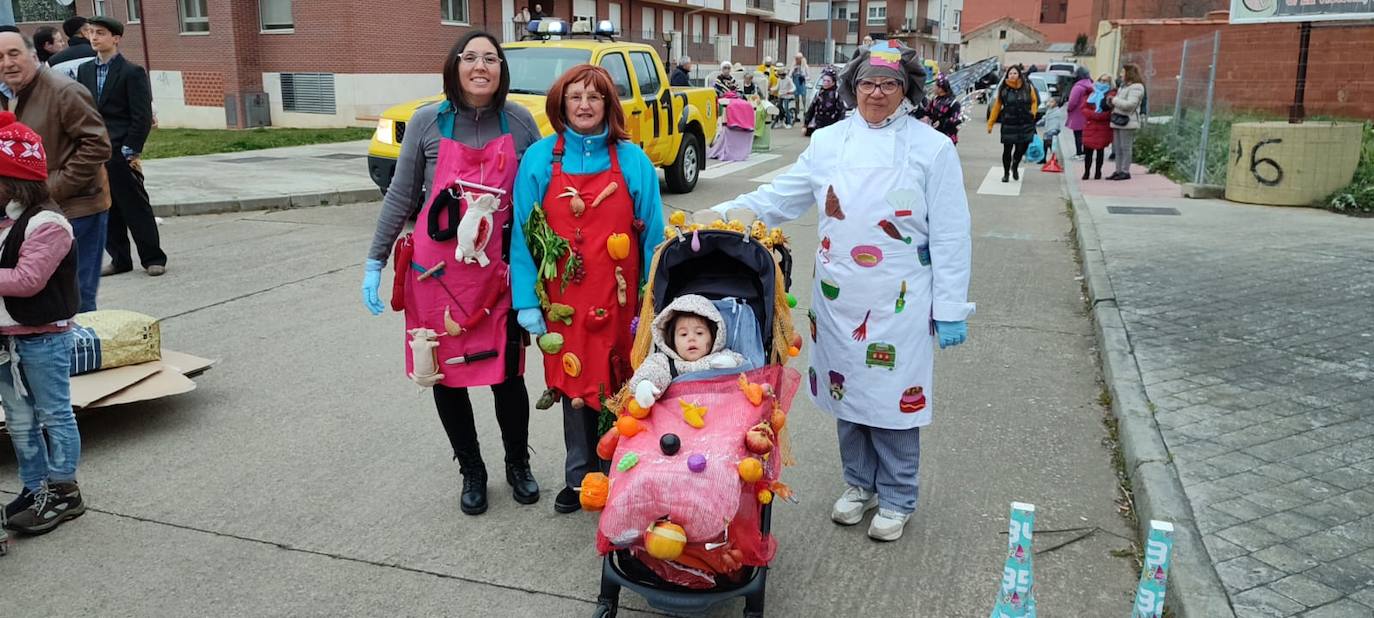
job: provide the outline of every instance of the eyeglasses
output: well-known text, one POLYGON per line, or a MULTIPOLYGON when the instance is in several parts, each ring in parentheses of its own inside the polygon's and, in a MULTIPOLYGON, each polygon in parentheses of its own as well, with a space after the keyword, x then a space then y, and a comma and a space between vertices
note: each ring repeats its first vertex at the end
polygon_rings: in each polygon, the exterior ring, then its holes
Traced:
POLYGON ((493 67, 498 66, 501 62, 501 58, 495 54, 479 54, 470 52, 462 54, 459 58, 463 65, 475 65, 480 62, 487 67, 493 67))
POLYGON ((584 103, 594 106, 604 103, 604 98, 598 94, 588 94, 584 95, 565 95, 565 101, 574 105, 580 105, 584 103))
POLYGON ((857 85, 857 90, 862 93, 866 94, 870 94, 879 89, 884 94, 892 94, 898 92, 902 86, 898 81, 886 80, 880 83, 876 83, 868 80, 860 80, 857 85))

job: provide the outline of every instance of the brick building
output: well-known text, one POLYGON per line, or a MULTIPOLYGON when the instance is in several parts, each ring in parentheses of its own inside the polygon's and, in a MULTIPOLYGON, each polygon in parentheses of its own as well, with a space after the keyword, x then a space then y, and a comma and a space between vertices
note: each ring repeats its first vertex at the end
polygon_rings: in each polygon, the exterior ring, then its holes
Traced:
MULTIPOLYGON (((326 126, 368 125, 388 106, 441 91, 440 67, 453 41, 472 28, 482 28, 504 41, 518 40, 517 9, 540 5, 545 14, 566 19, 610 19, 627 39, 654 43, 665 57, 689 54, 705 68, 721 59, 755 64, 765 55, 779 56, 799 46, 792 29, 801 21, 801 0, 393 0, 385 3, 374 0, 75 0, 75 11, 82 15, 107 14, 128 23, 122 46, 125 56, 149 68, 160 125, 169 127, 326 126)), ((22 26, 28 32, 42 24, 25 22, 22 26)))
POLYGON ((969 32, 1001 18, 1009 17, 1044 34, 1050 43, 1074 43, 1080 34, 1090 41, 1094 38, 1100 21, 1112 19, 1128 19, 1202 17, 1211 11, 1224 9, 1229 6, 1229 0, 967 0, 963 17, 964 29, 969 32))
POLYGON ((964 0, 831 0, 809 2, 805 23, 796 29, 801 39, 801 49, 811 65, 845 61, 851 56, 866 35, 877 39, 895 39, 920 52, 923 57, 939 61, 943 67, 959 63, 959 48, 964 0), (827 25, 835 46, 835 58, 825 59, 827 25))

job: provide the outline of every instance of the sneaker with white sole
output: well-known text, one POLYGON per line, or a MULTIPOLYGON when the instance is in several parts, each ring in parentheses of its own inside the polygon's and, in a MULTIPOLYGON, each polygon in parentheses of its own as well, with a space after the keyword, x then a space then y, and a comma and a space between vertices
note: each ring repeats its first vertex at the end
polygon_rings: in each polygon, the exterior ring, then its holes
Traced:
POLYGON ((871 539, 882 541, 895 541, 901 537, 905 526, 911 515, 910 513, 904 513, 884 508, 880 508, 876 516, 872 520, 867 534, 871 539))
POLYGON ((859 487, 850 485, 835 503, 832 512, 832 521, 842 525, 854 525, 860 522, 867 511, 877 508, 878 504, 877 494, 859 487))

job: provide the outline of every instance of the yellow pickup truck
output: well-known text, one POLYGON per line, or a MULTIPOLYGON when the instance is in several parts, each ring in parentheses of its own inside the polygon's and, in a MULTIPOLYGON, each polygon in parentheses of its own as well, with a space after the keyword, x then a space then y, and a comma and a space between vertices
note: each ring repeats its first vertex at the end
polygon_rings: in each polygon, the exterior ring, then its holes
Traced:
MULTIPOLYGON (((605 68, 616 84, 632 140, 644 150, 656 166, 664 168, 669 191, 685 194, 692 191, 706 162, 706 147, 714 138, 718 123, 716 96, 712 88, 671 87, 656 50, 648 45, 602 39, 563 39, 559 40, 528 40, 503 45, 511 76, 508 100, 526 107, 531 112, 544 135, 553 133, 545 113, 545 96, 548 89, 559 76, 573 66, 588 63, 605 68)), ((384 192, 390 183, 407 122, 417 108, 441 102, 442 94, 390 107, 382 114, 369 148, 368 165, 371 178, 384 192)))

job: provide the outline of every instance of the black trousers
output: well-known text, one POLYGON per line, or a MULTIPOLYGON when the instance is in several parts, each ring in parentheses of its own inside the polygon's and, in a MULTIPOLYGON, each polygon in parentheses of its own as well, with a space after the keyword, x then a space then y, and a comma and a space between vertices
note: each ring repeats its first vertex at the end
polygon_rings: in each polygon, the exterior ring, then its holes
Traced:
POLYGON ((1002 160, 1004 169, 1004 174, 1009 174, 1012 169, 1018 169, 1021 161, 1025 155, 1029 147, 1029 142, 1020 144, 1004 143, 1003 148, 1002 160))
POLYGON ((129 237, 131 234, 138 251, 141 265, 145 268, 154 265, 166 265, 167 257, 160 247, 159 233, 141 172, 132 168, 116 146, 114 155, 106 164, 112 200, 107 229, 106 249, 116 270, 130 270, 133 264, 129 237))
POLYGON ((1100 177, 1103 164, 1106 158, 1104 149, 1085 149, 1084 169, 1083 176, 1084 179, 1088 178, 1090 169, 1095 168, 1096 175, 1100 177), (1097 157, 1094 163, 1094 155, 1097 157))
POLYGON ((1084 151, 1082 139, 1083 130, 1073 130, 1075 145, 1075 154, 1078 156, 1084 156, 1084 151))
MULTIPOLYGON (((495 401, 495 414, 500 428, 506 463, 512 463, 528 461, 529 413, 529 400, 523 377, 517 375, 507 378, 506 382, 491 386, 495 401)), ((454 451, 455 460, 480 455, 480 446, 475 425, 474 413, 467 389, 435 385, 432 389, 438 415, 454 451)))

